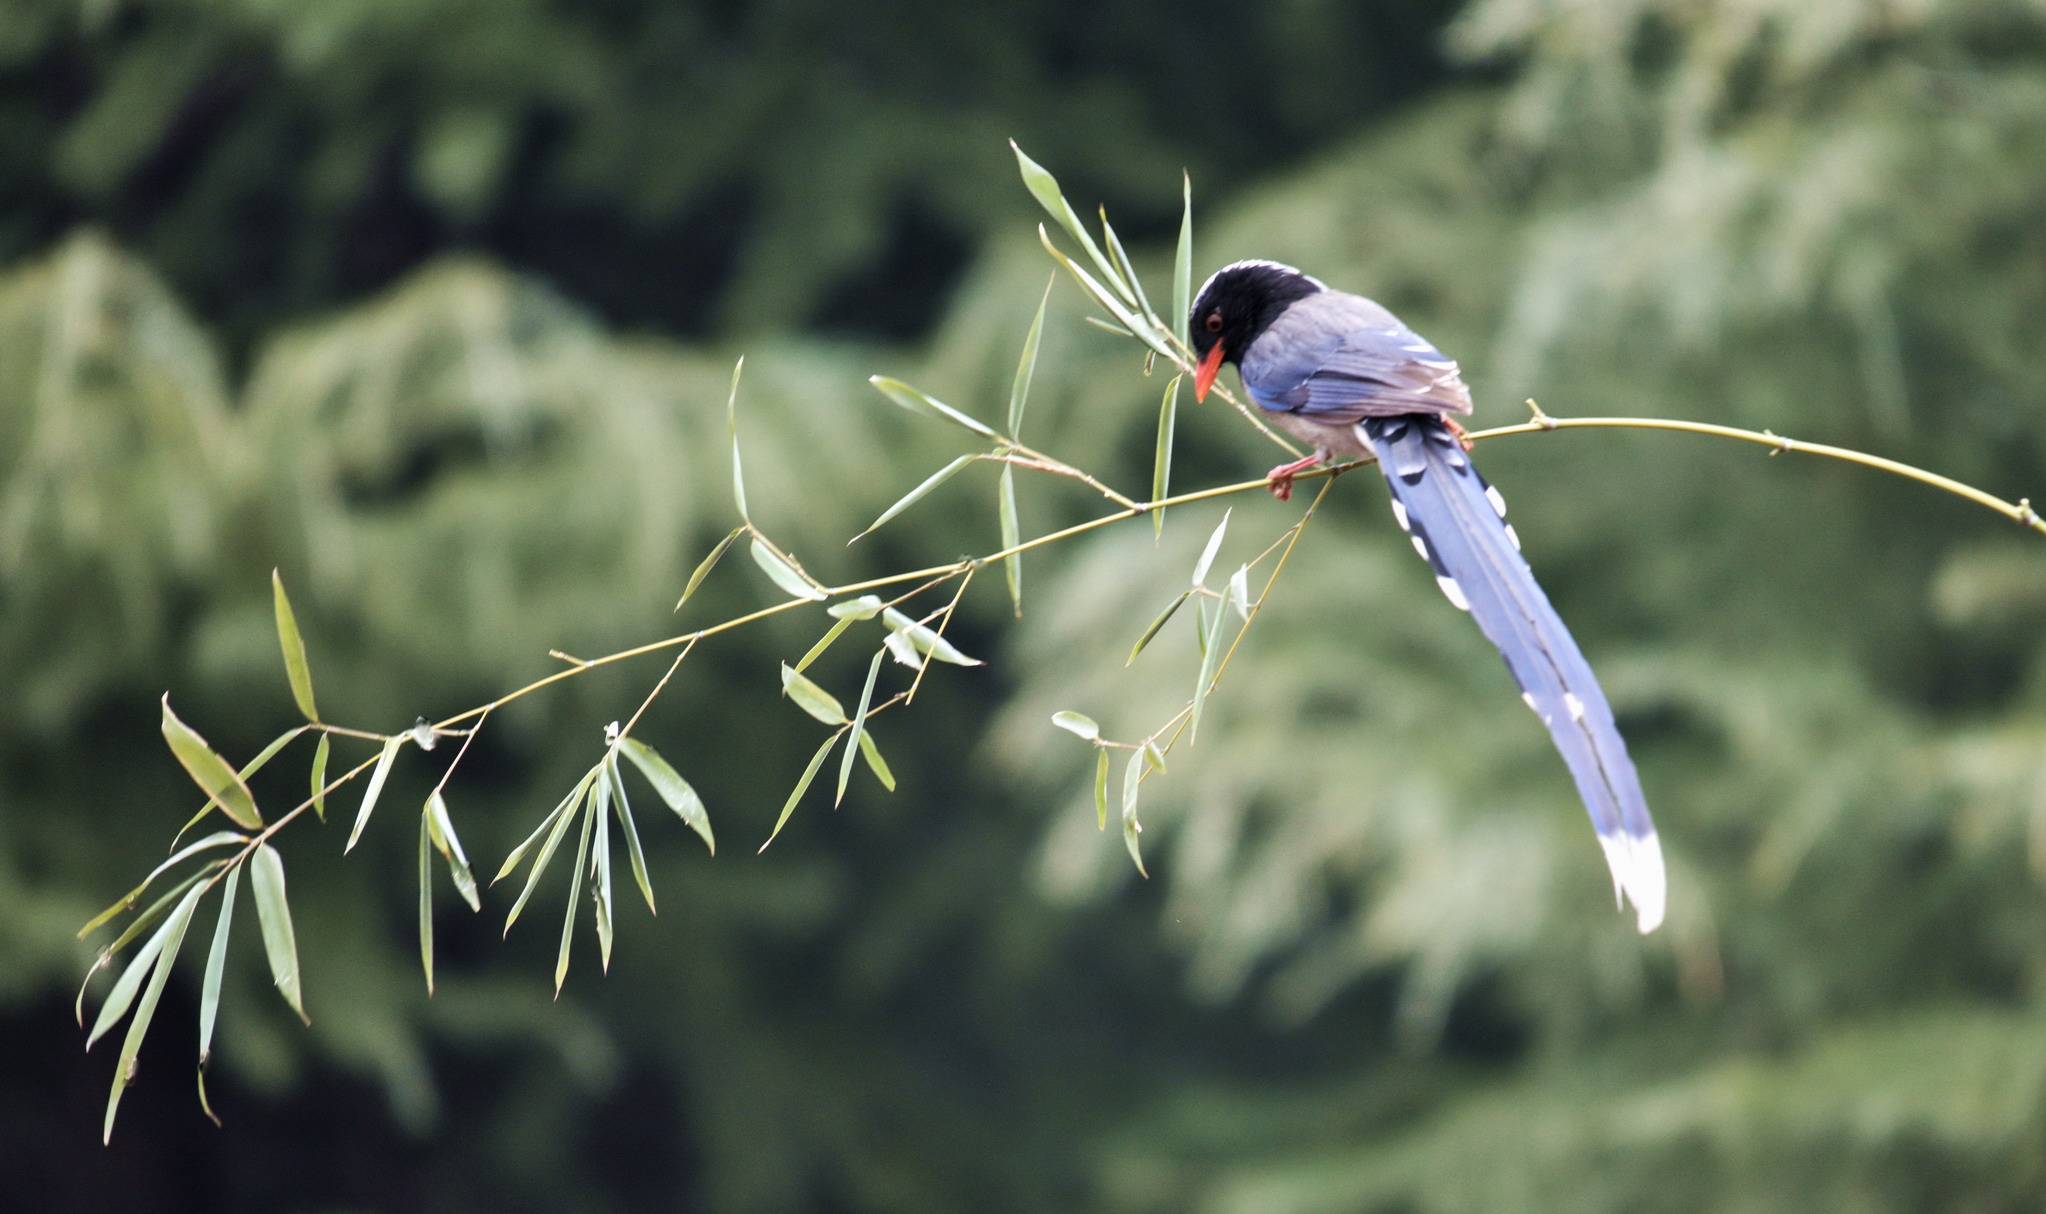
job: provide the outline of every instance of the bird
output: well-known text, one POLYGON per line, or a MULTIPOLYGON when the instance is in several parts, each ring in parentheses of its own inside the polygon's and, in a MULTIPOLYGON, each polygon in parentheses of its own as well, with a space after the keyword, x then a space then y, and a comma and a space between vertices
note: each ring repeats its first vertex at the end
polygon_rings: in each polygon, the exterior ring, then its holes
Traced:
POLYGON ((1338 458, 1375 457, 1389 488, 1392 513, 1453 607, 1469 614, 1500 653, 1525 702, 1546 727, 1573 779, 1605 854, 1620 909, 1631 903, 1643 935, 1658 928, 1665 914, 1666 869, 1639 777, 1602 690, 1581 650, 1533 576, 1501 496, 1473 466, 1468 437, 1456 418, 1472 413, 1472 398, 1458 365, 1381 304, 1337 289, 1286 264, 1249 259, 1222 266, 1197 291, 1188 316, 1196 401, 1204 400, 1224 363, 1234 364, 1251 402, 1280 429, 1314 446, 1312 454, 1268 472, 1269 489, 1287 500, 1297 473, 1338 458))

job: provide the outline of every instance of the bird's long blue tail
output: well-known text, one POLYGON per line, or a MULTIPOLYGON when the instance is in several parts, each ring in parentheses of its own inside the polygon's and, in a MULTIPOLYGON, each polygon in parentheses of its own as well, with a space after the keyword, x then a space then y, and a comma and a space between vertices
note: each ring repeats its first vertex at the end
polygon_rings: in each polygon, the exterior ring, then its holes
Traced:
POLYGON ((1526 702, 1548 728, 1573 777, 1607 856, 1618 896, 1633 902, 1640 932, 1651 932, 1663 921, 1666 872, 1638 777, 1607 701, 1578 646, 1531 574, 1498 492, 1485 482, 1447 427, 1429 416, 1371 418, 1358 424, 1360 435, 1377 454, 1390 489, 1395 516, 1435 573, 1441 589, 1454 605, 1470 614, 1501 653, 1526 702))

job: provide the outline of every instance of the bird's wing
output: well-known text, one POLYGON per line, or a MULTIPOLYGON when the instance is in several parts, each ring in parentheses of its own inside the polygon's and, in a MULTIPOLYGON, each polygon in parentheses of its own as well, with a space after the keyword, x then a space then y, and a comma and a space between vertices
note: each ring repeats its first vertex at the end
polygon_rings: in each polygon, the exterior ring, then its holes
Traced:
POLYGON ((1549 730, 1573 777, 1607 856, 1617 891, 1634 904, 1640 931, 1651 932, 1663 918, 1665 894, 1664 865, 1639 780, 1607 701, 1585 658, 1531 573, 1505 515, 1504 499, 1484 481, 1454 437, 1434 418, 1371 419, 1357 425, 1359 437, 1376 452, 1390 489, 1396 518, 1433 569, 1442 590, 1455 606, 1470 613, 1503 657, 1526 702, 1549 730))
POLYGON ((1240 362, 1244 381, 1254 399, 1267 410, 1291 412, 1332 424, 1350 424, 1366 418, 1418 413, 1468 414, 1473 406, 1456 363, 1378 304, 1361 297, 1325 291, 1299 301, 1272 325, 1240 362))

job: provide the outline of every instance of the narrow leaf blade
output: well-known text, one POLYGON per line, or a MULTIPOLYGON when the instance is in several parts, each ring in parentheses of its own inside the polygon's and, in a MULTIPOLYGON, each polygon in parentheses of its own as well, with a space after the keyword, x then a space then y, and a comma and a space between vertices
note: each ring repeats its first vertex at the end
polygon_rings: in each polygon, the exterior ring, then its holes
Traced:
POLYGON ((1183 173, 1183 213, 1175 257, 1173 306, 1173 321, 1175 336, 1182 347, 1190 347, 1188 328, 1192 303, 1191 296, 1191 280, 1193 255, 1193 226, 1190 175, 1183 173))
POLYGON ((763 853, 779 834, 817 774, 833 746, 839 739, 840 734, 834 733, 827 737, 815 753, 791 792, 766 841, 761 846, 758 852, 763 853))
POLYGON ((1218 553, 1226 531, 1232 510, 1226 510, 1216 529, 1212 532, 1194 569, 1190 581, 1192 587, 1201 587, 1213 561, 1218 553))
POLYGON ((170 707, 167 692, 161 700, 161 731, 174 755, 200 789, 237 824, 248 829, 259 828, 263 823, 252 794, 240 775, 194 731, 180 720, 170 707))
POLYGON ((622 778, 614 755, 606 758, 605 776, 612 784, 611 802, 627 844, 629 860, 635 881, 652 914, 657 914, 655 899, 648 874, 640 841, 622 778))
POLYGON ((140 1047, 152 1019, 198 900, 204 888, 195 888, 186 896, 164 925, 164 940, 123 1044, 110 1093, 103 1126, 103 1144, 109 1142, 117 1110, 123 1091, 135 1072, 140 1047))
POLYGON ((452 880, 460 895, 473 911, 481 912, 479 891, 470 865, 455 831, 448 808, 440 791, 436 789, 429 797, 424 813, 432 841, 448 863, 452 880))
MULTIPOLYGON (((1178 394, 1182 376, 1176 375, 1168 382, 1162 398, 1157 425, 1151 502, 1159 502, 1170 496, 1170 475, 1176 428, 1176 414, 1178 394)), ((1162 507, 1151 511, 1154 527, 1154 537, 1161 535, 1165 512, 1162 507)))
POLYGON ((317 743, 310 774, 310 792, 316 814, 322 823, 325 819, 325 808, 327 773, 331 749, 330 735, 323 732, 317 743))
POLYGON ((273 568, 273 604, 277 629, 288 679, 297 706, 308 721, 319 722, 316 708, 306 652, 294 612, 282 583, 279 571, 273 568))
POLYGON ((392 765, 405 736, 401 734, 385 739, 380 755, 367 784, 358 814, 344 849, 344 855, 353 849, 360 837, 377 803, 392 765))
POLYGON ((418 930, 420 954, 426 986, 430 998, 434 993, 434 953, 431 899, 430 826, 428 817, 422 813, 418 845, 418 871, 419 885, 418 930))
POLYGON ((1144 756, 1140 752, 1132 754, 1125 769, 1122 791, 1121 816, 1126 847, 1140 875, 1149 878, 1140 853, 1140 836, 1142 828, 1137 816, 1140 786, 1145 766, 1144 756))
POLYGON ((1154 618, 1134 644, 1126 662, 1126 666, 1133 664, 1136 659, 1183 604, 1191 597, 1192 591, 1189 589, 1180 593, 1158 616, 1154 618))
POLYGON ((1108 818, 1108 782, 1110 763, 1108 751, 1104 748, 1098 750, 1094 788, 1097 813, 1097 830, 1105 831, 1108 818))
POLYGON ((1008 417, 1008 433, 1013 439, 1020 436, 1021 425, 1038 355, 1043 324, 1050 295, 1058 279, 1055 271, 1049 278, 1044 292, 1027 333, 1012 387, 1008 417))
POLYGON ((963 666, 980 666, 986 663, 966 656, 935 630, 911 618, 893 607, 883 611, 883 619, 892 632, 899 633, 916 652, 946 663, 963 666))
POLYGON ((982 437, 992 439, 1000 437, 995 431, 984 423, 900 380, 884 376, 876 375, 868 378, 870 384, 904 409, 948 421, 982 437))
POLYGON ((877 651, 873 656, 861 695, 851 725, 851 735, 843 751, 834 804, 835 809, 842 802, 852 770, 854 753, 865 736, 865 724, 878 673, 886 651, 877 651))
POLYGON ((872 731, 866 731, 861 734, 859 744, 862 755, 870 769, 886 790, 892 793, 896 788, 896 780, 873 738, 872 731))
POLYGON ((1087 741, 1096 741, 1100 736, 1099 724, 1090 717, 1075 711, 1062 710, 1052 714, 1051 721, 1055 726, 1087 741))
POLYGON ((742 463, 736 425, 736 398, 744 363, 742 356, 735 362, 728 399, 728 435, 731 454, 733 497, 740 517, 750 525, 750 520, 744 487, 742 463))
POLYGON ((1205 701, 1214 678, 1222 649, 1221 638, 1230 613, 1219 608, 1214 611, 1208 624, 1199 677, 1193 696, 1189 719, 1189 746, 1197 740, 1199 726, 1205 701))
POLYGON ((784 694, 812 717, 827 725, 840 725, 847 720, 842 706, 835 696, 784 662, 781 666, 781 681, 784 694))
MULTIPOLYGON (((1027 189, 1040 204, 1087 252, 1106 277, 1115 280, 1116 274, 1064 195, 1054 176, 1025 154, 1012 139, 1011 146, 1017 159, 1020 173, 1027 189)), ((1127 287, 1118 282, 1118 288, 1132 305, 1136 301, 1127 287)))
MULTIPOLYGON (((1020 544, 1020 532, 1014 482, 1013 465, 1004 463, 1000 476, 998 506, 1002 548, 1015 549, 1020 544)), ((1003 559, 1007 586, 1011 597, 1016 618, 1022 618, 1021 595, 1021 553, 1012 552, 1003 559)))
POLYGON ((266 954, 277 990, 305 1024, 311 1023, 303 1008, 300 974, 293 923, 287 900, 283 861, 276 849, 267 843, 259 847, 249 862, 251 882, 266 954))
POLYGON ((795 665, 794 670, 799 673, 803 671, 827 650, 850 626, 853 621, 849 618, 838 618, 826 632, 803 656, 795 665))
POLYGON ((600 948, 601 968, 607 975, 613 940, 613 895, 609 824, 609 815, 612 787, 609 781, 600 781, 597 787, 597 804, 592 814, 592 865, 594 870, 596 919, 600 948))
POLYGON ((731 545, 747 531, 744 527, 738 527, 727 533, 691 573, 677 602, 674 609, 679 610, 697 590, 731 545))
POLYGON ((794 597, 821 602, 829 596, 807 579, 796 569, 755 536, 750 545, 750 552, 754 561, 780 589, 794 597))
POLYGON ((203 976, 199 1035, 199 1066, 205 1069, 210 1057, 210 1045, 216 1023, 224 971, 225 956, 231 932, 232 920, 242 869, 237 865, 229 871, 222 897, 215 931, 203 976))
POLYGON ((619 750, 636 766, 666 804, 702 838, 713 856, 715 851, 714 836, 705 806, 693 788, 662 755, 640 740, 628 736, 619 741, 619 750))
POLYGON ((976 454, 965 454, 957 457, 931 475, 890 506, 860 533, 847 543, 854 543, 872 533, 952 477, 959 471, 979 458, 976 454))
POLYGON ((582 823, 577 856, 570 870, 571 876, 554 978, 555 996, 559 996, 569 968, 576 908, 580 893, 584 865, 588 858, 591 839, 591 826, 598 813, 598 800, 600 787, 592 789, 587 799, 587 806, 581 815, 582 823))

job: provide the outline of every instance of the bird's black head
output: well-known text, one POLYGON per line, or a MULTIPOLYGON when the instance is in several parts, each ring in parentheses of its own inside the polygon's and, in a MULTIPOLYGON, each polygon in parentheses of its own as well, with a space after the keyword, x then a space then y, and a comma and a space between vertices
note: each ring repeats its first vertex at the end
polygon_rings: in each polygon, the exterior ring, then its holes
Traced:
POLYGON ((1325 289, 1322 282, 1277 262, 1255 260, 1231 263, 1215 273, 1199 290, 1189 315, 1189 340, 1200 363, 1195 378, 1196 399, 1203 399, 1223 362, 1238 362, 1248 348, 1294 301, 1325 289))

